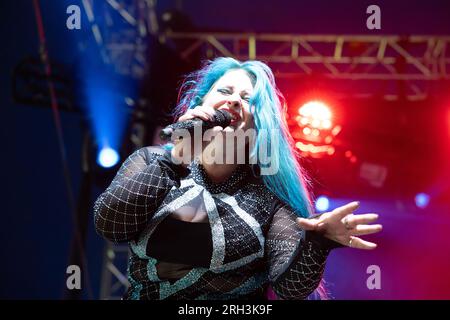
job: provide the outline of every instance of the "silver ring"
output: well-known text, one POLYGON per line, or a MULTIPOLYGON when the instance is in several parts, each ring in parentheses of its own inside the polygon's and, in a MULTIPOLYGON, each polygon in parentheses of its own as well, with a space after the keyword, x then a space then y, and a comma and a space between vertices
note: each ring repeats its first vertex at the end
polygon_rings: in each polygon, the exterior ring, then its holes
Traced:
POLYGON ((349 242, 348 246, 351 247, 352 247, 352 242, 354 238, 351 236, 349 242))

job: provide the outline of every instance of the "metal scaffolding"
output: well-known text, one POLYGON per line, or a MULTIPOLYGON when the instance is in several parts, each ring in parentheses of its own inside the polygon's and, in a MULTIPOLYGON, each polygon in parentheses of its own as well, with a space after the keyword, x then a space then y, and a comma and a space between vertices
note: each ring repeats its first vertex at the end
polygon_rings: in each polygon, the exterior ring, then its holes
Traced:
POLYGON ((406 36, 336 35, 302 35, 280 34, 246 34, 224 33, 167 33, 162 36, 175 42, 181 39, 191 39, 193 44, 179 54, 186 59, 197 50, 203 50, 207 58, 218 56, 229 56, 241 60, 261 60, 281 69, 277 76, 286 77, 301 74, 309 75, 315 72, 321 72, 332 78, 339 79, 351 79, 416 80, 428 80, 449 79, 450 52, 445 50, 450 41, 450 36, 406 36), (289 71, 285 71, 280 65, 290 65, 289 71), (400 62, 403 68, 399 70, 400 62))
POLYGON ((190 39, 192 44, 179 53, 183 59, 189 59, 191 55, 199 51, 205 57, 209 59, 219 56, 229 56, 241 60, 255 59, 266 62, 275 72, 277 78, 293 78, 314 75, 320 75, 329 79, 341 80, 364 80, 368 82, 392 81, 403 83, 406 87, 408 96, 416 99, 425 98, 427 94, 427 83, 437 80, 450 79, 449 67, 450 63, 449 36, 433 36, 413 35, 404 37, 392 35, 381 36, 375 35, 311 35, 277 34, 197 33, 173 33, 167 32, 160 38, 175 45, 177 41, 190 39))
POLYGON ((101 278, 100 295, 100 299, 105 300, 120 300, 129 286, 126 274, 126 267, 125 267, 129 257, 129 249, 127 244, 114 244, 109 241, 106 241, 103 256, 103 264, 101 278))
POLYGON ((129 75, 138 78, 143 77, 146 71, 146 55, 148 35, 154 35, 158 33, 158 22, 155 11, 156 4, 156 0, 107 0, 104 2, 95 2, 92 0, 82 0, 83 8, 89 22, 91 31, 99 49, 101 57, 106 64, 112 64, 115 68, 116 72, 123 75, 129 75))
POLYGON ((94 0, 83 0, 83 5, 90 24, 92 32, 105 62, 114 65, 116 71, 121 74, 131 75, 137 78, 144 76, 146 69, 147 36, 152 35, 161 42, 173 47, 183 59, 188 60, 200 57, 210 59, 219 56, 229 56, 241 60, 256 59, 268 63, 279 79, 289 79, 315 75, 331 80, 347 81, 352 95, 368 95, 385 90, 385 98, 404 95, 412 99, 423 99, 427 96, 431 82, 449 78, 450 51, 448 47, 450 36, 424 35, 399 36, 395 35, 321 35, 230 33, 214 33, 190 32, 178 33, 165 30, 159 26, 156 11, 156 0, 108 0, 101 6, 94 7, 94 0), (355 85, 355 80, 366 85, 361 88, 355 85), (395 91, 390 89, 395 81, 395 91), (371 87, 376 90, 365 90, 371 87))

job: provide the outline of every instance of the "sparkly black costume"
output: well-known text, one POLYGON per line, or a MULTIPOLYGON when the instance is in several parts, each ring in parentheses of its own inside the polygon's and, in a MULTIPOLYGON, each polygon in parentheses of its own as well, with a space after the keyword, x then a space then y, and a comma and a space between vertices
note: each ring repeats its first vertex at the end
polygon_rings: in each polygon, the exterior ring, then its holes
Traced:
POLYGON ((281 299, 304 299, 318 286, 324 269, 326 258, 330 250, 341 245, 314 232, 305 232, 297 226, 295 212, 267 189, 258 175, 247 165, 240 165, 225 182, 216 185, 210 181, 202 165, 195 161, 186 168, 171 162, 169 153, 148 146, 133 153, 124 163, 109 187, 96 201, 94 209, 95 228, 104 237, 114 242, 129 242, 131 253, 128 269, 128 276, 131 285, 124 299, 252 299, 263 298, 265 290, 269 284, 281 299), (188 208, 207 212, 207 223, 185 222, 169 217, 173 213, 188 208))

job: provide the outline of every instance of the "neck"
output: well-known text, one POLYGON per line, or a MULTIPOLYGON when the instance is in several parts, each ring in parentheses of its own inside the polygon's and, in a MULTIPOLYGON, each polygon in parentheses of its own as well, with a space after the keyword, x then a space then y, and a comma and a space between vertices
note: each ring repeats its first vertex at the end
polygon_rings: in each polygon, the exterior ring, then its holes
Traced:
POLYGON ((238 164, 210 164, 204 163, 206 164, 202 164, 203 167, 208 176, 209 179, 214 183, 220 183, 228 179, 236 168, 237 168, 238 164))
POLYGON ((214 141, 210 143, 204 148, 200 158, 204 169, 207 174, 209 179, 214 183, 220 183, 226 180, 230 177, 233 172, 239 165, 236 160, 238 152, 245 153, 247 159, 247 147, 246 145, 240 148, 236 144, 232 152, 234 161, 230 161, 233 163, 227 163, 227 150, 225 147, 227 142, 222 140, 216 143, 216 140, 212 140, 214 141), (221 159, 221 161, 207 161, 213 159, 217 160, 221 159))

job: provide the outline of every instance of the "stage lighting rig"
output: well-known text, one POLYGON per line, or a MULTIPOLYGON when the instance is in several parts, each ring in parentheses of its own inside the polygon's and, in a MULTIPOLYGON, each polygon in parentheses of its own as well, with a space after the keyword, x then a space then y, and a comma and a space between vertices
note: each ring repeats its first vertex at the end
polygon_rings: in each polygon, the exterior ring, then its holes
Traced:
POLYGON ((299 127, 293 132, 293 136, 296 141, 296 146, 303 155, 319 158, 327 155, 331 156, 335 153, 335 149, 333 145, 333 141, 336 135, 340 132, 341 128, 340 126, 333 123, 332 114, 329 107, 323 102, 318 100, 314 100, 306 103, 298 109, 298 114, 295 119, 299 127))

